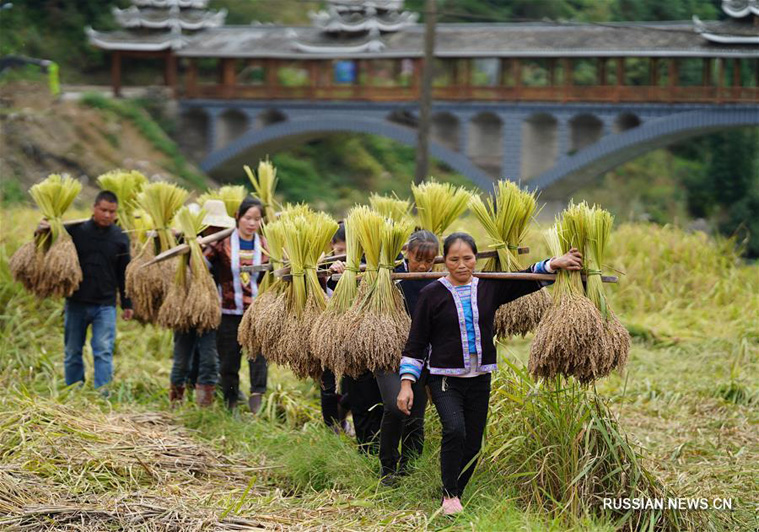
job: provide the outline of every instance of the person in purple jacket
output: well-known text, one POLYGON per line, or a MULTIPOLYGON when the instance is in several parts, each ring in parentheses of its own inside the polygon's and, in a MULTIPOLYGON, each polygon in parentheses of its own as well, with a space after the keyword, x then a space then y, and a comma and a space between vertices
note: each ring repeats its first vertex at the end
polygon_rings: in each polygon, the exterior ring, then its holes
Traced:
MULTIPOLYGON (((429 346, 431 350, 426 364, 429 370, 428 383, 432 400, 440 418, 442 427, 441 468, 443 487, 442 509, 444 514, 454 514, 463 511, 460 499, 476 465, 487 420, 492 372, 496 369, 496 349, 494 343, 493 323, 496 310, 502 305, 540 289, 544 283, 527 281, 480 279, 473 276, 476 263, 477 246, 473 238, 465 233, 454 233, 445 238, 443 254, 448 275, 421 290, 412 320, 412 324, 401 362, 401 389, 397 397, 398 409, 410 416, 415 400, 412 385, 422 375, 429 346)), ((564 255, 533 264, 526 272, 551 273, 559 269, 578 270, 582 269, 582 256, 575 248, 564 255)))

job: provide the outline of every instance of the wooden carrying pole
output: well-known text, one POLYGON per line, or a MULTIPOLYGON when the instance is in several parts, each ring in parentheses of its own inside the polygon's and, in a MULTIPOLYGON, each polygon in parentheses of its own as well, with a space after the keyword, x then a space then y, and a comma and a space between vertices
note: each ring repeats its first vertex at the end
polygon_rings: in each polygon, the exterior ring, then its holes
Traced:
MULTIPOLYGON (((255 273, 268 271, 272 271, 272 265, 268 263, 266 264, 251 266, 245 266, 241 267, 241 271, 255 273)), ((319 264, 325 264, 337 261, 338 260, 345 260, 346 256, 344 255, 338 255, 326 257, 319 261, 319 264)), ((497 257, 497 251, 489 251, 487 252, 482 252, 477 254, 477 259, 487 259, 497 257)), ((289 274, 291 268, 285 267, 274 272, 274 277, 282 277, 289 274)), ((518 250, 518 254, 525 254, 529 253, 530 249, 529 247, 520 247, 518 250)), ((445 262, 442 256, 437 256, 434 260, 434 264, 441 264, 445 262)), ((365 270, 366 265, 361 265, 361 271, 365 270)))
MULTIPOLYGON (((544 274, 513 272, 485 272, 475 271, 473 276, 483 279, 512 280, 523 281, 556 281, 557 274, 544 274)), ((392 280, 435 280, 447 276, 447 272, 410 272, 408 273, 391 273, 392 280)), ((614 276, 602 276, 601 278, 604 283, 618 283, 618 277, 614 276)), ((331 280, 339 280, 342 274, 335 274, 331 276, 331 280)), ((587 276, 583 274, 583 281, 587 276)))
MULTIPOLYGON (((526 281, 540 281, 555 282, 557 274, 543 274, 516 272, 485 272, 477 271, 473 273, 474 277, 486 279, 526 281)), ((391 273, 391 280, 436 280, 446 276, 447 272, 407 272, 402 273, 391 273)), ((325 278, 335 281, 339 281, 343 274, 332 274, 327 270, 319 270, 316 275, 320 278, 325 278)), ((618 283, 618 277, 614 276, 601 276, 602 282, 615 284, 618 283)), ((281 275, 282 280, 287 281, 291 281, 293 276, 288 273, 281 275)), ((583 281, 587 280, 587 275, 582 274, 583 281)))
MULTIPOLYGON (((189 244, 181 244, 158 255, 153 259, 140 266, 140 269, 168 259, 172 257, 189 253, 190 249, 189 244)), ((198 243, 202 246, 221 240, 229 236, 233 233, 235 228, 228 228, 205 237, 198 238, 198 243)))

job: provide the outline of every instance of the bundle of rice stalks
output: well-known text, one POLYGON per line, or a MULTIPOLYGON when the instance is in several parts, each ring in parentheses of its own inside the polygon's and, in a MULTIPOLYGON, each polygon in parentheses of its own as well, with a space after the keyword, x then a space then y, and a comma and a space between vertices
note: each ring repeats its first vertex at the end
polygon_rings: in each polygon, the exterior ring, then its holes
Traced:
POLYGON ((206 264, 197 237, 206 227, 203 222, 206 213, 202 210, 194 214, 188 207, 182 207, 177 213, 175 218, 184 236, 185 242, 190 246, 190 253, 182 255, 177 262, 177 270, 172 284, 160 308, 157 319, 159 324, 170 329, 184 331, 188 330, 207 331, 218 327, 221 317, 218 291, 206 264))
POLYGON ((602 280, 602 266, 611 237, 611 232, 613 224, 613 217, 609 212, 595 206, 591 207, 585 206, 585 215, 587 219, 587 243, 583 251, 584 263, 584 271, 587 277, 586 286, 586 295, 599 311, 604 319, 609 347, 613 355, 604 359, 607 363, 598 369, 598 376, 608 375, 613 369, 625 367, 628 358, 630 346, 630 335, 626 328, 619 320, 611 308, 606 297, 602 280))
MULTIPOLYGON (((367 369, 373 371, 379 370, 392 371, 397 370, 402 350, 407 339, 410 326, 410 319, 405 309, 402 295, 390 277, 395 265, 394 261, 413 230, 413 225, 408 222, 395 222, 386 218, 380 227, 381 254, 379 258, 378 271, 370 282, 359 294, 354 303, 346 314, 343 325, 346 329, 343 333, 347 355, 346 368, 345 372, 352 376, 357 376, 367 369)), ((359 218, 360 240, 367 256, 367 273, 371 267, 369 260, 369 249, 377 247, 375 241, 368 241, 367 237, 375 238, 376 227, 366 227, 359 218)))
MULTIPOLYGON (((142 244, 148 241, 148 234, 153 226, 153 222, 150 216, 146 212, 138 208, 132 212, 132 219, 134 224, 134 228, 133 232, 130 236, 130 240, 133 246, 136 244, 140 244, 140 251, 142 248, 142 244)), ((139 253, 136 253, 131 256, 135 257, 139 253)))
POLYGON ((155 235, 148 238, 139 255, 132 259, 126 270, 126 290, 133 303, 135 317, 142 322, 149 323, 156 321, 160 307, 169 289, 177 267, 177 258, 172 258, 144 268, 141 266, 149 261, 157 254, 168 250, 175 246, 176 242, 170 228, 173 217, 187 198, 187 191, 175 185, 164 182, 157 182, 146 185, 137 197, 137 203, 140 209, 147 214, 152 222, 151 234, 155 235))
POLYGON ((252 171, 249 166, 245 165, 244 169, 254 189, 255 196, 260 199, 263 204, 264 210, 264 222, 267 223, 273 222, 276 218, 277 204, 275 198, 275 193, 277 181, 276 169, 269 160, 259 162, 257 177, 252 171))
POLYGON ((262 330, 262 344, 265 356, 276 363, 287 364, 299 378, 318 378, 321 374, 321 363, 311 352, 310 338, 311 330, 318 317, 326 307, 326 296, 320 285, 316 272, 316 268, 319 258, 328 250, 331 239, 338 227, 336 222, 325 213, 315 213, 310 216, 301 216, 281 221, 284 225, 284 248, 290 262, 292 280, 286 284, 284 292, 285 308, 285 316, 278 337, 272 337, 272 330, 262 330))
POLYGON ((50 224, 50 231, 35 236, 34 240, 24 245, 10 258, 9 265, 14 279, 22 283, 26 289, 40 297, 68 297, 76 291, 82 279, 82 273, 74 243, 63 225, 62 217, 81 190, 81 183, 67 175, 52 174, 43 181, 31 187, 30 193, 43 215, 50 224))
MULTIPOLYGON (((602 369, 610 365, 609 358, 614 357, 609 345, 604 320, 597 308, 585 295, 580 272, 560 270, 557 274, 553 303, 538 326, 530 350, 529 370, 534 375, 551 379, 558 375, 573 376, 583 383, 589 383, 603 375, 602 369)), ((570 205, 559 222, 547 232, 547 240, 551 253, 556 256, 562 255, 574 247, 580 250, 585 249, 587 234, 587 219, 581 207, 570 205)))
MULTIPOLYGON (((495 190, 495 199, 488 197, 487 204, 478 196, 472 196, 468 207, 480 222, 487 233, 490 243, 490 247, 496 249, 497 257, 488 259, 482 267, 483 271, 501 271, 514 272, 522 269, 518 256, 518 249, 525 237, 531 220, 534 216, 537 204, 535 194, 522 190, 511 181, 499 181, 495 190)), ((547 290, 543 289, 499 307, 495 317, 494 325, 496 336, 503 337, 518 335, 523 336, 535 328, 550 305, 551 300, 547 290)))
POLYGON ((210 189, 199 196, 196 201, 202 208, 206 201, 211 199, 215 199, 223 201, 225 205, 227 213, 230 217, 234 217, 242 201, 247 195, 247 191, 244 186, 240 185, 236 186, 229 185, 214 189, 210 189))
POLYGON ((442 235, 453 222, 466 211, 471 194, 466 189, 447 183, 439 183, 431 179, 423 184, 411 186, 417 210, 418 226, 432 232, 442 241, 442 235))
MULTIPOLYGON (((271 331, 267 338, 274 339, 278 338, 285 312, 285 299, 284 294, 285 282, 273 276, 272 272, 267 272, 259 287, 259 293, 245 312, 238 329, 238 341, 245 350, 249 358, 256 358, 263 349, 263 338, 262 331, 271 331), (263 286, 268 278, 268 285, 263 286)), ((285 225, 283 220, 277 220, 263 227, 262 232, 267 242, 269 260, 274 271, 284 266, 284 255, 285 225)), ((267 345, 267 351, 271 349, 271 345, 267 345)))
POLYGON ((376 211, 386 217, 396 221, 411 221, 411 203, 409 199, 403 200, 396 197, 384 196, 377 194, 372 194, 369 199, 370 206, 376 211))
POLYGON ((357 276, 360 269, 362 249, 357 228, 358 223, 356 219, 360 214, 362 208, 354 208, 348 215, 345 223, 346 245, 346 253, 345 270, 337 285, 325 311, 319 317, 313 326, 310 339, 312 351, 317 358, 322 362, 322 367, 331 369, 338 377, 346 372, 346 362, 345 349, 346 339, 343 335, 346 331, 342 322, 345 314, 354 302, 358 294, 357 276))
POLYGON ((117 222, 121 228, 130 233, 135 229, 134 211, 136 207, 136 202, 137 196, 144 186, 148 183, 148 179, 140 172, 117 169, 103 174, 98 177, 97 181, 101 189, 113 192, 118 198, 117 222))

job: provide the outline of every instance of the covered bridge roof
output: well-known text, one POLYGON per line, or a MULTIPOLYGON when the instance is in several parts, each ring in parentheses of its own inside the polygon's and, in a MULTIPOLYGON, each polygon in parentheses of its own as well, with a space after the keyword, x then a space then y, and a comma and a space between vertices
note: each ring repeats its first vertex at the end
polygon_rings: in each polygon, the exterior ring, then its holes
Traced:
MULTIPOLYGON (((436 57, 597 57, 639 56, 646 57, 759 57, 759 44, 724 43, 718 44, 709 41, 695 29, 692 21, 684 22, 579 24, 535 23, 493 24, 439 24, 437 28, 436 57)), ((307 59, 356 57, 367 58, 399 58, 423 56, 424 25, 413 24, 398 32, 379 35, 333 37, 313 27, 295 27, 268 25, 228 26, 208 29, 190 38, 177 55, 188 57, 218 57, 307 59)), ((754 31, 759 38, 759 26, 743 31, 754 31)))

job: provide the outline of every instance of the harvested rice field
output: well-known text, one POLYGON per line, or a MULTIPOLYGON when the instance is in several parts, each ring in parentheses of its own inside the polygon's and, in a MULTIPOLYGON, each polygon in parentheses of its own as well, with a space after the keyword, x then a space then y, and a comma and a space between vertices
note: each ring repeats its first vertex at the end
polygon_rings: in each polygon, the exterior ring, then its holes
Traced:
MULTIPOLYGON (((89 371, 85 388, 67 388, 63 381, 63 301, 37 299, 11 280, 8 258, 27 240, 40 215, 29 208, 0 211, 3 220, 0 247, 0 530, 182 530, 552 530, 648 530, 644 522, 599 510, 599 492, 618 499, 645 492, 675 499, 705 499, 711 507, 658 521, 655 530, 757 530, 759 519, 759 265, 741 262, 732 243, 669 227, 624 224, 614 229, 607 260, 620 274, 620 285, 606 288, 611 305, 633 338, 626 370, 598 382, 593 390, 565 389, 571 403, 552 403, 525 375, 533 334, 499 345, 500 369, 495 380, 483 457, 464 498, 465 511, 453 519, 438 513, 440 428, 433 407, 428 407, 425 453, 395 488, 380 484, 378 460, 359 454, 353 437, 333 434, 321 421, 318 386, 312 381, 296 379, 288 367, 270 367, 268 390, 261 413, 255 418, 243 409, 228 414, 219 403, 203 411, 190 402, 172 411, 167 398, 172 347, 171 333, 154 326, 118 321, 114 381, 106 399, 91 388, 91 351, 85 350, 89 371), (622 475, 587 473, 562 477, 557 466, 540 470, 540 464, 614 464, 613 450, 634 450, 639 461, 622 475), (607 434, 611 441, 571 463, 560 433, 578 428, 585 434, 607 434), (604 404, 585 421, 570 418, 568 404, 588 413, 587 393, 604 404), (556 488, 548 479, 556 480, 566 502, 554 503, 548 497, 556 488), (715 500, 730 501, 733 510, 713 508, 715 500), (628 476, 643 473, 634 493, 628 476), (8 228, 29 228, 22 234, 8 228)), ((522 258, 526 265, 548 254, 541 236, 533 231, 524 238, 532 253, 522 258)), ((485 238, 473 217, 456 220, 448 230, 468 229, 479 240, 485 238)), ((243 389, 247 389, 247 371, 243 363, 243 389)))

